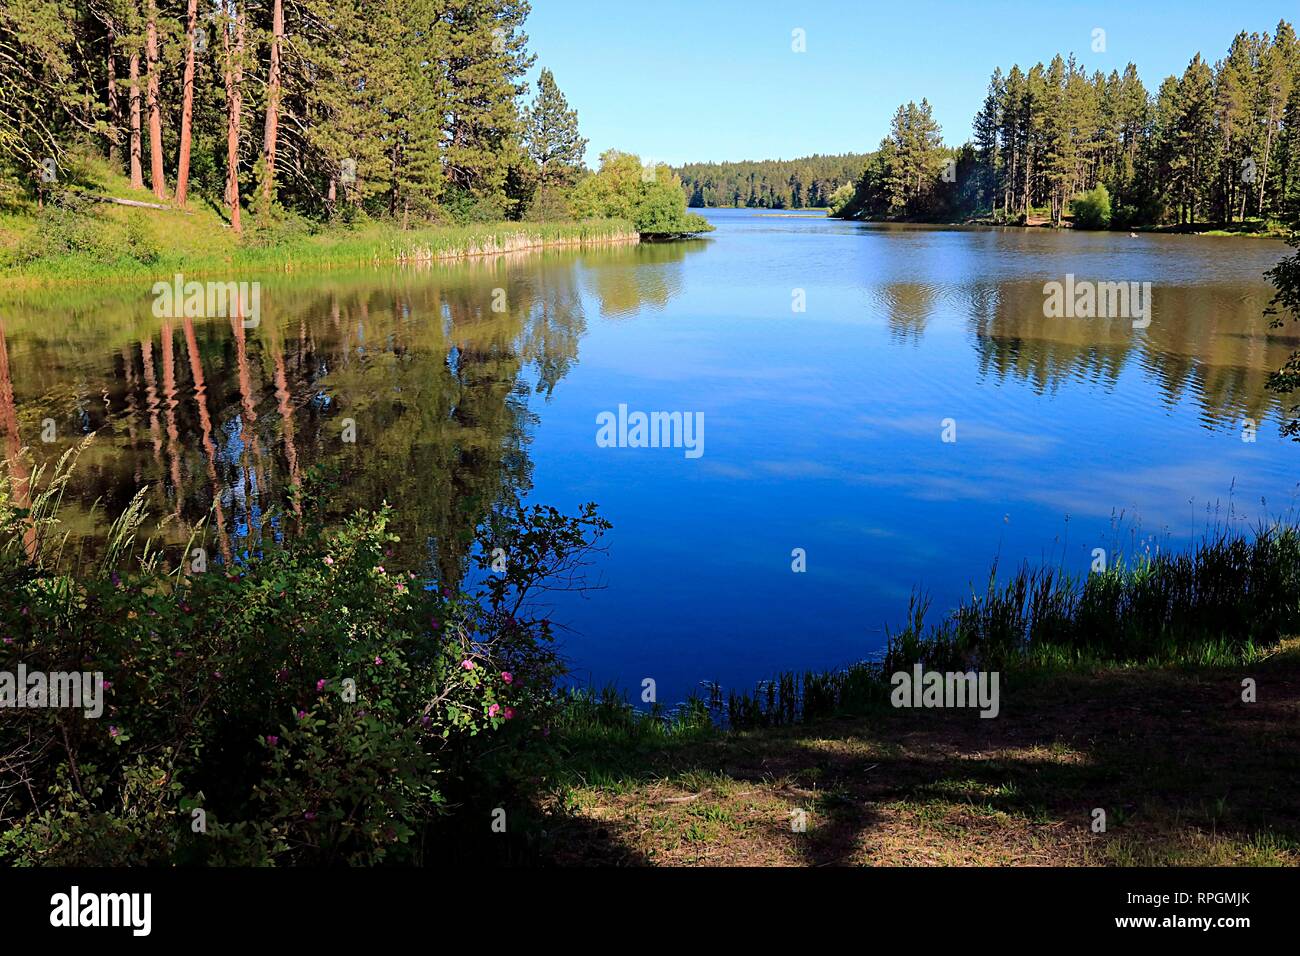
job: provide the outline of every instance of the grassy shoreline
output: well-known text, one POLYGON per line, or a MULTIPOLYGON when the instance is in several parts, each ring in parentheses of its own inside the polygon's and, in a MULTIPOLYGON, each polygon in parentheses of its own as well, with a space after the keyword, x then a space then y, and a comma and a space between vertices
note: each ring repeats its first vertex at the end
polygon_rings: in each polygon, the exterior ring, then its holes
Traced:
POLYGON ((199 275, 237 271, 266 273, 364 266, 388 266, 509 254, 551 248, 584 247, 638 243, 641 236, 627 223, 617 220, 542 223, 505 222, 457 226, 428 226, 406 230, 373 222, 359 227, 338 226, 326 232, 272 237, 260 242, 255 233, 244 243, 212 230, 212 223, 195 222, 177 209, 142 214, 133 210, 124 214, 107 213, 100 217, 106 241, 120 245, 118 233, 146 229, 143 254, 105 258, 90 251, 44 257, 0 267, 0 289, 45 288, 89 282, 167 278, 178 272, 199 275))

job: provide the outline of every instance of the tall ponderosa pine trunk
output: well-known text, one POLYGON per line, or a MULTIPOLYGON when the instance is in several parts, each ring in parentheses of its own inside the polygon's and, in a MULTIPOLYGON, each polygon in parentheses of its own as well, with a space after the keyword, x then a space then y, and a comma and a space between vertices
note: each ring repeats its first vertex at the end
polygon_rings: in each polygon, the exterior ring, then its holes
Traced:
POLYGON ((236 3, 231 1, 231 14, 235 38, 233 52, 231 48, 230 29, 223 29, 223 43, 226 61, 225 75, 228 117, 227 122, 227 175, 226 198, 231 210, 231 228, 237 235, 242 234, 238 171, 239 148, 242 105, 242 61, 244 49, 244 24, 236 3))
POLYGON ((166 199, 166 188, 163 157, 160 93, 159 58, 156 4, 150 2, 146 38, 147 64, 147 99, 151 148, 151 185, 156 198, 166 199))
POLYGON ((1011 141, 1011 155, 1009 172, 1004 183, 1004 192, 1003 209, 1004 215, 1009 214, 1019 170, 1018 166, 1019 160, 1018 137, 1013 137, 1011 141))
POLYGON ((187 50, 183 81, 183 97, 177 178, 176 203, 183 206, 187 200, 192 134, 193 99, 195 70, 195 39, 197 27, 198 0, 189 0, 187 15, 187 50))
POLYGON ((284 32, 284 20, 282 0, 274 0, 273 11, 272 38, 268 79, 268 98, 264 132, 264 159, 263 194, 268 207, 275 196, 274 185, 281 88, 280 70, 281 48, 284 32))
POLYGON ((140 56, 138 50, 132 49, 129 61, 129 76, 130 88, 129 92, 130 138, 129 147, 130 179, 133 188, 143 189, 141 126, 141 101, 139 81, 140 56))

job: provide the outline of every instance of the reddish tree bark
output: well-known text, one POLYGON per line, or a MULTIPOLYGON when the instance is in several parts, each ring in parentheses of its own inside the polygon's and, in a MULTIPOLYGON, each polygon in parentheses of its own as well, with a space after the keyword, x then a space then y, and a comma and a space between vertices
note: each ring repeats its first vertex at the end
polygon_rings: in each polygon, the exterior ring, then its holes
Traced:
POLYGON ((139 82, 139 52, 133 49, 129 62, 129 76, 130 84, 129 101, 130 123, 130 175, 131 185, 135 188, 143 188, 141 129, 141 100, 139 82))
POLYGON ((226 56, 226 81, 228 114, 227 135, 227 151, 228 167, 226 197, 231 210, 231 228, 238 235, 242 234, 238 171, 238 159, 242 103, 242 61, 244 49, 244 31, 243 20, 238 11, 236 0, 231 0, 231 13, 235 35, 233 55, 229 30, 223 31, 223 43, 226 56))
POLYGON ((281 90, 280 68, 281 48, 284 32, 284 20, 282 0, 274 0, 273 9, 272 39, 268 80, 268 101, 264 132, 264 163, 263 192, 268 205, 274 198, 275 165, 278 135, 278 125, 281 90))
POLYGON ((189 0, 187 15, 187 50, 183 81, 183 98, 178 166, 176 200, 178 205, 184 205, 187 200, 192 134, 193 97, 195 70, 195 38, 197 26, 198 0, 189 0))
POLYGON ((222 487, 216 467, 217 452, 213 437, 213 426, 206 402, 206 384, 196 337, 191 320, 187 317, 183 321, 188 354, 194 386, 194 395, 198 408, 203 443, 213 498, 213 506, 221 551, 228 565, 232 559, 232 551, 221 500, 222 487))
POLYGON ((147 77, 147 103, 149 115, 149 127, 151 146, 151 184, 155 196, 160 199, 166 199, 166 188, 163 155, 160 97, 159 58, 157 24, 157 11, 155 3, 151 2, 149 6, 149 16, 146 33, 147 77))
POLYGON ((180 460, 180 442, 176 411, 178 406, 172 328, 170 322, 163 320, 162 325, 162 360, 163 394, 166 401, 164 414, 166 422, 167 446, 174 500, 174 514, 179 518, 184 498, 183 478, 180 460))

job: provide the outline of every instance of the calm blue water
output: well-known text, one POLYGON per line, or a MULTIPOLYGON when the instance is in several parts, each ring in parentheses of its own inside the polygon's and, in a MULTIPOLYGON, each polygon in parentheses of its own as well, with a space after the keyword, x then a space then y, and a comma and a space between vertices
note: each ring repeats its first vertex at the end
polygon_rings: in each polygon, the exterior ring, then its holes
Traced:
POLYGON ((615 526, 601 591, 557 603, 557 616, 573 628, 564 645, 582 675, 638 688, 643 677, 655 677, 663 700, 684 693, 704 677, 742 686, 784 668, 838 666, 880 649, 886 626, 900 625, 913 588, 928 590, 937 615, 986 580, 990 563, 1050 560, 1084 572, 1095 548, 1183 547, 1209 523, 1285 512, 1294 500, 1300 448, 1280 438, 1263 379, 1293 343, 1268 340, 1260 315, 1270 292, 1260 274, 1287 251, 1280 242, 871 226, 734 211, 709 211, 718 228, 703 250, 667 267, 674 294, 664 306, 590 321, 577 366, 544 408, 533 446, 536 499, 561 504, 595 499, 615 526), (1140 332, 1121 320, 1044 320, 1042 282, 1067 274, 1154 282, 1152 326, 1140 332), (705 414, 705 454, 691 461, 678 450, 594 447, 595 416, 622 403, 641 410, 699 410, 705 414), (1261 421, 1255 443, 1242 442, 1241 422, 1248 414, 1261 421), (956 420, 956 443, 940 441, 944 418, 956 420), (806 549, 807 572, 792 572, 794 548, 806 549), (791 311, 795 288, 806 293, 806 313, 791 311))

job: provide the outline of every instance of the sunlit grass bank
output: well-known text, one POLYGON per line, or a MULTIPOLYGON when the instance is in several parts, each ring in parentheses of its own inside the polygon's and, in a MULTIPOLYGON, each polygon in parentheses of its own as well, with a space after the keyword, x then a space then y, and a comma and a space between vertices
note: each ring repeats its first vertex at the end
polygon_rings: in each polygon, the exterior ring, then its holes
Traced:
MULTIPOLYGON (((406 230, 380 223, 326 228, 319 231, 282 234, 259 242, 256 234, 243 244, 217 231, 214 214, 186 216, 175 210, 145 212, 117 207, 95 210, 94 226, 36 221, 13 247, 0 269, 0 283, 19 287, 119 279, 166 278, 180 271, 188 275, 283 272, 339 267, 384 266, 518 252, 537 249, 639 242, 639 234, 627 224, 614 220, 553 223, 507 222, 458 226, 433 226, 406 230), (57 233, 73 229, 94 231, 93 239, 61 241, 57 233), (48 248, 36 254, 23 251, 33 245, 44 245, 48 248)), ((8 228, 17 229, 11 217, 8 228)))
POLYGON ((613 219, 566 222, 504 222, 434 225, 391 222, 316 222, 277 211, 265 221, 246 213, 244 236, 234 235, 220 209, 196 197, 185 209, 124 206, 102 200, 111 198, 158 205, 151 192, 133 189, 101 162, 88 160, 80 175, 85 184, 66 190, 42 208, 28 207, 0 214, 0 287, 16 288, 104 280, 168 277, 180 271, 188 275, 281 272, 340 267, 380 266, 502 254, 551 247, 595 246, 639 241, 639 234, 630 223, 613 219))

